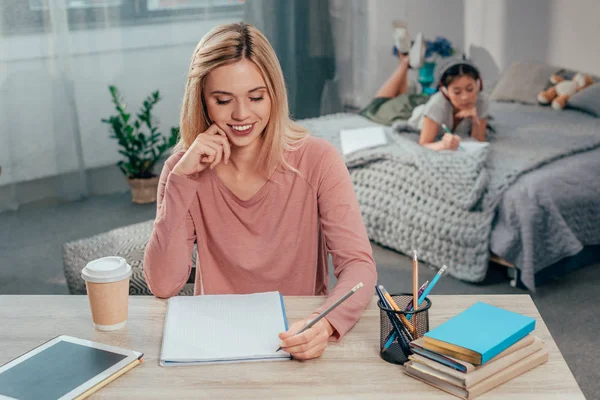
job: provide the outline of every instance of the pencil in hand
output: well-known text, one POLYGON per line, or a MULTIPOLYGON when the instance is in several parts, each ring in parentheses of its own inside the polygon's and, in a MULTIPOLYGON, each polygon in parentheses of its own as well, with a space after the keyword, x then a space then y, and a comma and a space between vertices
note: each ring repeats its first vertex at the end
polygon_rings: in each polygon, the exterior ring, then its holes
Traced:
MULTIPOLYGON (((363 282, 360 282, 342 297, 333 304, 304 326, 301 330, 294 334, 294 336, 302 333, 313 326, 328 314, 352 295, 359 289, 363 286, 363 282)), ((283 348, 280 345, 276 351, 278 352, 283 348)))

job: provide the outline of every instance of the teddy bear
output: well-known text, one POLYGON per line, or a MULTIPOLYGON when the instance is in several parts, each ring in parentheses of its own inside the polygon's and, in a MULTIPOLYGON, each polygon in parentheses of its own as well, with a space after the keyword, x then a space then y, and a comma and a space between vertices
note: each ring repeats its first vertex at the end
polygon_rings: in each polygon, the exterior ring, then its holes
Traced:
POLYGON ((558 110, 564 109, 569 98, 578 91, 580 91, 589 86, 594 82, 591 76, 580 73, 576 73, 570 80, 560 75, 556 74, 550 77, 550 81, 553 86, 539 93, 537 99, 540 104, 545 105, 551 104, 553 109, 558 110))

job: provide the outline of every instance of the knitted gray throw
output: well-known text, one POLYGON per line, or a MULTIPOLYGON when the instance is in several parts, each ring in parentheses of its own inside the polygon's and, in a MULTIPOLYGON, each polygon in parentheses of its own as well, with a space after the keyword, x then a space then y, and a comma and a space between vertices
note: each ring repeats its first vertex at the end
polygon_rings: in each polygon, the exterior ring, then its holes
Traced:
MULTIPOLYGON (((570 128, 569 135, 564 134, 565 125, 560 126, 550 117, 548 123, 536 129, 501 123, 495 123, 496 133, 489 139, 492 145, 475 152, 434 152, 416 144, 417 134, 399 133, 387 130, 390 141, 388 145, 356 152, 346 158, 369 238, 375 242, 408 255, 415 249, 419 251, 419 258, 439 268, 445 263, 451 276, 467 281, 478 282, 485 278, 488 266, 490 235, 495 210, 503 192, 521 175, 555 159, 600 146, 600 137, 591 123, 579 129, 570 128), (556 134, 562 128, 563 134, 556 134)), ((327 139, 340 149, 339 130, 377 125, 360 116, 352 114, 337 114, 317 118, 298 121, 315 136, 327 139)), ((512 121, 509 108, 496 107, 494 115, 500 114, 498 121, 512 121)))

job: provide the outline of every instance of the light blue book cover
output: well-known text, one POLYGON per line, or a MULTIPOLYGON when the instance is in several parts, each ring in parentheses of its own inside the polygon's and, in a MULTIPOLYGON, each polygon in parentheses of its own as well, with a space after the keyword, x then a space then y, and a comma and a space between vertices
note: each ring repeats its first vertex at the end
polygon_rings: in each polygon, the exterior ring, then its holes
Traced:
POLYGON ((535 319, 510 311, 481 302, 479 302, 430 331, 424 336, 468 349, 481 354, 483 364, 533 331, 535 327, 535 319))

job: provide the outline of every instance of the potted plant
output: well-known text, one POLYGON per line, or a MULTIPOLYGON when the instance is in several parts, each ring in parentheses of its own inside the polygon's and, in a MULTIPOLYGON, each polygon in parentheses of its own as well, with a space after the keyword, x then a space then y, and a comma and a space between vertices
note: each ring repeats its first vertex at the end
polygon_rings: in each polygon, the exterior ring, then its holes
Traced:
POLYGON ((156 201, 158 178, 154 172, 155 165, 168 150, 175 145, 178 139, 179 127, 172 127, 170 136, 164 136, 159 132, 156 120, 151 114, 153 106, 161 99, 159 91, 154 92, 144 100, 143 104, 134 121, 131 114, 127 112, 127 106, 122 101, 121 96, 116 87, 111 85, 109 89, 113 103, 118 113, 101 121, 111 126, 111 138, 117 139, 120 148, 118 152, 126 158, 119 161, 117 165, 128 180, 132 194, 132 202, 140 204, 151 203, 156 201))
POLYGON ((425 54, 425 61, 419 72, 419 81, 423 88, 423 92, 427 94, 435 93, 436 89, 430 87, 434 80, 434 72, 436 64, 439 59, 452 56, 455 52, 451 42, 447 39, 439 35, 434 41, 426 40, 425 43, 426 47, 425 54))

